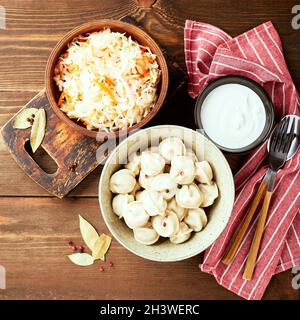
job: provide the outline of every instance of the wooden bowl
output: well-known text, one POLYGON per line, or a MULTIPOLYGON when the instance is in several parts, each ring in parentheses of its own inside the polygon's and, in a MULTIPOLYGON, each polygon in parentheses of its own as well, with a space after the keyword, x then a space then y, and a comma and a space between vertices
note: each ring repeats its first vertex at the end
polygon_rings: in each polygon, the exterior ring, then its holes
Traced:
POLYGON ((129 132, 142 127, 150 121, 157 113, 161 107, 166 97, 169 81, 167 64, 161 50, 152 38, 146 33, 137 27, 127 23, 115 20, 100 20, 81 25, 72 30, 68 33, 60 40, 52 51, 48 60, 46 68, 45 80, 46 84, 46 93, 51 106, 59 118, 71 127, 83 135, 89 136, 97 139, 112 138, 117 136, 121 136, 129 132), (126 130, 120 130, 113 132, 107 132, 103 130, 89 130, 83 125, 69 118, 59 107, 57 103, 60 95, 60 93, 56 84, 53 79, 54 69, 60 55, 67 49, 67 45, 78 35, 99 31, 106 28, 109 28, 113 31, 124 33, 132 38, 142 45, 149 47, 152 52, 157 56, 157 61, 161 70, 161 79, 158 85, 158 98, 155 105, 146 117, 136 124, 126 130))
POLYGON ((116 147, 107 160, 101 174, 99 185, 99 200, 102 216, 107 226, 114 237, 118 242, 130 251, 135 254, 146 259, 163 262, 167 262, 183 260, 199 254, 210 246, 220 235, 225 228, 232 212, 235 191, 232 173, 227 161, 222 153, 213 143, 200 133, 190 129, 178 126, 163 125, 147 128, 139 131, 123 141, 120 145, 116 147), (213 169, 214 177, 219 189, 219 196, 215 202, 211 207, 205 208, 208 218, 208 223, 202 231, 197 233, 193 233, 192 237, 187 241, 181 244, 173 244, 167 239, 160 238, 158 242, 149 246, 141 244, 134 239, 132 230, 128 228, 124 221, 114 214, 112 208, 112 201, 113 195, 109 188, 109 181, 113 173, 120 169, 120 163, 126 163, 127 153, 145 149, 150 146, 150 141, 152 141, 151 146, 159 144, 160 141, 171 136, 176 136, 182 138, 186 146, 194 150, 199 160, 207 160, 213 169))

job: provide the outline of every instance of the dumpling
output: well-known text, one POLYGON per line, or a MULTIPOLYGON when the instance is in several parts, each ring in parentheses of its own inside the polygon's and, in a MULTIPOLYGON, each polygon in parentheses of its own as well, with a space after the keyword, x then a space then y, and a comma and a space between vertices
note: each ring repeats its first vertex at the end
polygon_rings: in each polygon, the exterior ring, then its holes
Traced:
POLYGON ((192 183, 195 177, 195 166, 194 162, 192 158, 187 156, 176 156, 172 158, 171 164, 170 175, 172 175, 175 179, 177 183, 182 184, 188 184, 192 183))
POLYGON ((113 198, 112 205, 113 210, 115 214, 119 216, 119 218, 122 218, 123 216, 123 212, 126 208, 127 204, 134 201, 134 199, 133 195, 125 194, 118 194, 113 198))
POLYGON ((151 224, 149 225, 144 226, 146 227, 141 227, 133 229, 134 236, 135 240, 145 245, 151 245, 155 243, 159 238, 160 237, 156 231, 152 228, 151 224))
POLYGON ((187 211, 187 209, 182 207, 177 204, 175 197, 168 202, 167 206, 167 210, 175 212, 177 216, 179 221, 182 221, 187 211))
POLYGON ((150 189, 152 177, 147 175, 144 171, 141 171, 139 176, 139 180, 138 181, 141 187, 145 189, 150 189))
POLYGON ((202 208, 199 208, 195 209, 190 209, 184 219, 184 221, 193 231, 198 232, 202 230, 205 226, 207 223, 207 217, 204 210, 202 208))
POLYGON ((133 175, 131 171, 127 169, 121 169, 113 174, 110 179, 110 189, 113 193, 124 194, 130 193, 134 188, 136 183, 136 180, 133 175))
POLYGON ((132 172, 134 176, 137 176, 139 174, 140 170, 141 155, 136 152, 129 156, 129 160, 127 164, 124 165, 124 167, 132 172))
POLYGON ((139 201, 134 201, 130 203, 126 206, 126 210, 123 211, 123 215, 125 222, 129 228, 133 229, 135 228, 142 227, 146 225, 149 219, 149 215, 146 212, 143 206, 143 203, 139 201))
POLYGON ((176 201, 181 207, 186 208, 197 208, 201 205, 203 198, 202 194, 201 194, 200 190, 195 183, 193 183, 189 185, 184 185, 179 189, 177 189, 176 196, 176 201))
POLYGON ((167 200, 171 199, 175 194, 177 189, 177 184, 175 180, 171 175, 167 173, 163 173, 156 176, 152 178, 151 183, 151 189, 162 193, 164 198, 167 200))
POLYGON ((173 157, 176 156, 181 156, 185 154, 186 149, 184 144, 180 138, 176 137, 171 137, 164 139, 159 145, 159 151, 161 155, 162 155, 166 162, 166 163, 170 163, 173 157))
POLYGON ((142 201, 143 197, 144 195, 145 197, 146 191, 147 190, 141 190, 137 192, 135 196, 136 201, 142 201))
POLYGON ((165 161, 161 155, 157 153, 155 153, 148 151, 144 151, 141 156, 141 168, 144 173, 149 176, 154 176, 158 174, 163 172, 165 165, 165 161))
POLYGON ((208 162, 204 160, 205 161, 197 162, 195 164, 196 169, 196 174, 195 178, 201 183, 210 184, 212 180, 213 176, 212 168, 208 162))
POLYGON ((215 182, 210 183, 212 184, 201 184, 198 186, 203 196, 203 200, 201 204, 201 207, 207 207, 213 204, 215 199, 218 197, 218 188, 215 182))
POLYGON ((167 202, 164 198, 162 193, 155 191, 151 190, 147 190, 143 196, 142 199, 143 206, 147 213, 151 216, 160 215, 164 215, 167 207, 167 202))
POLYGON ((179 221, 175 213, 170 211, 171 212, 167 212, 166 216, 163 217, 159 215, 152 218, 152 225, 155 230, 160 236, 165 237, 169 237, 177 233, 179 229, 179 221))
POLYGON ((198 162, 198 159, 195 153, 192 149, 187 149, 185 155, 192 158, 194 162, 198 162))
POLYGON ((175 234, 170 237, 170 241, 175 244, 179 244, 184 242, 188 240, 190 237, 193 230, 194 229, 190 229, 186 223, 182 222, 180 222, 179 229, 179 231, 175 234))

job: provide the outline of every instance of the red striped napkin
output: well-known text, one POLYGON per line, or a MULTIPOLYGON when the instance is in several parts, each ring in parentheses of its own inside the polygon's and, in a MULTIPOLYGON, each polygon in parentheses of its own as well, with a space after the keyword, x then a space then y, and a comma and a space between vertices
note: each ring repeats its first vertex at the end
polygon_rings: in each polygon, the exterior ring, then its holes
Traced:
MULTIPOLYGON (((274 274, 288 269, 300 263, 300 175, 300 151, 293 157, 277 175, 274 194, 272 198, 267 221, 254 275, 251 281, 242 280, 242 275, 255 230, 255 223, 259 217, 257 213, 238 251, 236 258, 230 266, 224 265, 221 261, 230 239, 243 218, 268 166, 266 146, 265 143, 251 153, 243 166, 235 176, 236 196, 233 212, 227 227, 218 240, 205 252, 204 261, 200 266, 202 271, 212 274, 221 285, 242 297, 248 299, 261 299, 270 280, 274 274)), ((208 82, 225 75, 241 75, 252 79, 264 87, 274 103, 276 118, 278 119, 284 114, 299 114, 299 97, 290 75, 283 56, 281 41, 272 23, 267 22, 237 37, 233 38, 218 28, 209 24, 190 21, 186 21, 184 33, 185 56, 189 79, 189 94, 195 99, 208 82)))

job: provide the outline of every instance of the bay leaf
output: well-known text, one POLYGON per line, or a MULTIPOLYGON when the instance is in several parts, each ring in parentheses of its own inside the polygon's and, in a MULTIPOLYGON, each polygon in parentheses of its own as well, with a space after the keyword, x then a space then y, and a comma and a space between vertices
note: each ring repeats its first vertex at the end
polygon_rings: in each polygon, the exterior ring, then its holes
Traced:
POLYGON ((94 250, 92 251, 93 259, 96 260, 100 259, 103 261, 105 261, 105 255, 107 252, 110 246, 112 239, 111 237, 105 234, 101 234, 98 238, 94 246, 94 250))
POLYGON ((38 109, 38 110, 35 117, 33 125, 31 130, 30 143, 33 153, 36 151, 41 144, 45 135, 46 125, 46 114, 45 110, 41 108, 42 109, 38 109))
POLYGON ((88 266, 93 264, 94 260, 92 256, 86 253, 75 253, 68 256, 68 258, 75 264, 81 266, 88 266))
POLYGON ((93 251, 95 243, 99 237, 98 233, 92 225, 80 215, 79 214, 80 226, 80 230, 84 241, 90 250, 93 251))
POLYGON ((37 108, 27 108, 22 110, 16 115, 16 116, 13 123, 13 128, 16 129, 26 129, 32 126, 32 124, 27 120, 31 118, 34 119, 38 110, 37 108))

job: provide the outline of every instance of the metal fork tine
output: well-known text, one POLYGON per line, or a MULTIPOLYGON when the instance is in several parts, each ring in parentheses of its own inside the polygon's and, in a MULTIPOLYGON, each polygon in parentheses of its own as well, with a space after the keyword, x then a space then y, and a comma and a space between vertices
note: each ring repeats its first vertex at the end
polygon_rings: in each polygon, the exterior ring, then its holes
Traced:
POLYGON ((280 127, 278 124, 277 127, 275 129, 273 134, 272 135, 270 146, 270 150, 275 150, 276 143, 279 135, 279 131, 280 127))
POLYGON ((285 118, 283 122, 282 129, 281 127, 279 140, 276 148, 280 153, 283 149, 285 144, 284 141, 287 136, 287 131, 289 123, 289 119, 287 118, 285 118))
POLYGON ((276 147, 277 144, 280 136, 281 129, 283 125, 283 120, 281 123, 277 125, 275 130, 272 136, 271 144, 270 146, 270 150, 271 150, 275 151, 276 147))
POLYGON ((285 117, 281 122, 279 128, 278 136, 276 137, 276 141, 275 150, 277 150, 281 140, 283 132, 283 127, 284 127, 287 120, 285 117))
POLYGON ((294 139, 294 135, 295 121, 295 117, 292 122, 292 123, 288 136, 286 144, 285 142, 284 150, 283 152, 287 154, 288 154, 290 148, 293 140, 294 139))

